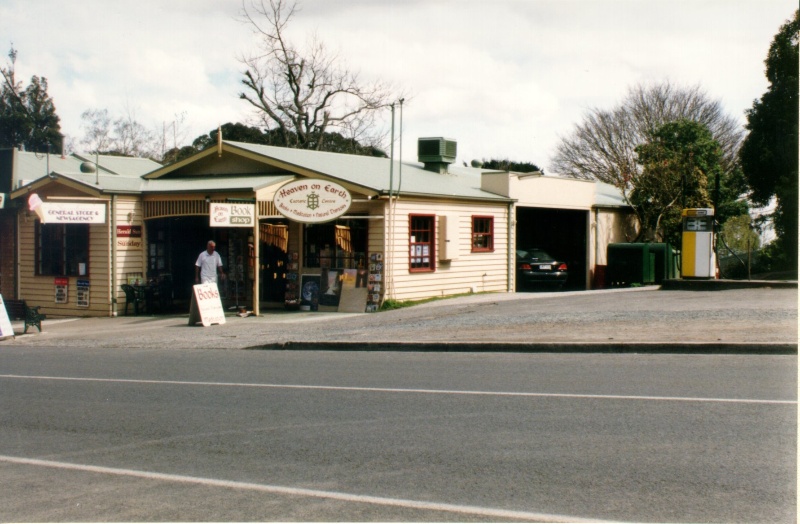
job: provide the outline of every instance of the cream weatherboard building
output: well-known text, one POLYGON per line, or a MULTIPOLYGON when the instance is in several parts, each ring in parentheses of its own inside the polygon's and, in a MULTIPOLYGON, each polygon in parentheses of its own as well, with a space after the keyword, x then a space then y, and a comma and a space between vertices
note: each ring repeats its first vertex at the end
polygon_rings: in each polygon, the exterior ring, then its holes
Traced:
POLYGON ((147 161, 100 156, 51 159, 44 173, 18 168, 27 154, 18 152, 0 242, 8 243, 6 230, 14 229, 15 272, 13 289, 3 268, 1 292, 39 306, 52 315, 132 315, 137 297, 147 312, 186 312, 194 279, 194 261, 210 239, 215 240, 229 278, 219 284, 225 307, 262 313, 275 307, 335 311, 375 310, 386 299, 409 300, 471 292, 514 292, 517 242, 551 244, 569 257, 573 290, 600 286, 606 245, 630 234, 630 214, 616 190, 604 184, 555 177, 491 171, 455 164, 456 144, 451 140, 432 138, 418 141, 419 162, 272 147, 220 140, 216 146, 167 167, 147 161), (105 222, 83 224, 42 222, 30 205, 33 194, 49 209, 88 210, 104 207, 105 222), (335 204, 336 217, 308 218, 325 200, 335 204), (213 210, 243 212, 242 217, 214 224, 213 210), (277 206, 306 206, 299 216, 277 206), (122 288, 132 283, 140 294, 128 296, 122 288), (347 206, 337 205, 336 198, 346 198, 347 206), (305 187, 289 196, 287 188, 305 187), (283 188, 288 199, 276 198, 283 188))
POLYGON ((0 292, 6 299, 17 298, 25 299, 29 305, 42 305, 42 312, 54 315, 79 315, 106 316, 112 314, 125 272, 141 271, 143 261, 141 238, 138 245, 117 249, 113 241, 115 224, 127 223, 139 206, 141 175, 159 167, 158 163, 145 159, 108 156, 52 155, 25 152, 14 149, 0 150, 0 191, 9 196, 0 214, 0 249, 2 256, 0 267, 0 292), (28 199, 32 193, 56 209, 65 209, 102 210, 103 221, 93 220, 80 223, 54 222, 43 224, 36 211, 29 208, 28 199))

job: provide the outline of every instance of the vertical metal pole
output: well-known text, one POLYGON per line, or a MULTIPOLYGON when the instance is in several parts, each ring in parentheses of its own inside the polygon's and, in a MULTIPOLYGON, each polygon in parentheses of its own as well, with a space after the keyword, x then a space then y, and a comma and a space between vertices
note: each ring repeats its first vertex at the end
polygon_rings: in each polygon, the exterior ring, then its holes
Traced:
POLYGON ((388 205, 389 209, 388 232, 386 243, 386 253, 385 257, 386 261, 386 291, 383 296, 386 298, 393 296, 393 261, 394 213, 392 203, 394 156, 395 109, 395 104, 391 103, 391 112, 392 116, 391 121, 390 166, 389 191, 389 196, 388 205))
POLYGON ((404 99, 401 98, 399 101, 400 105, 400 112, 399 145, 399 162, 398 166, 399 170, 398 193, 398 199, 399 197, 399 193, 402 182, 402 164, 403 160, 402 156, 403 148, 403 105, 404 99))
MULTIPOLYGON (((116 194, 111 196, 109 216, 110 214, 110 223, 109 240, 111 244, 110 255, 109 287, 110 295, 110 316, 114 317, 118 316, 116 288, 118 276, 117 271, 117 250, 116 235, 117 213, 118 203, 116 194)), ((143 256, 145 276, 147 267, 147 257, 143 256)))
POLYGON ((394 143, 395 121, 395 105, 393 102, 391 105, 391 128, 390 151, 390 167, 389 190, 389 200, 391 204, 393 184, 394 153, 394 143))
POLYGON ((259 224, 258 201, 256 198, 255 207, 254 228, 253 232, 254 246, 254 268, 253 291, 253 313, 256 317, 260 315, 260 296, 259 292, 260 282, 260 247, 259 224))

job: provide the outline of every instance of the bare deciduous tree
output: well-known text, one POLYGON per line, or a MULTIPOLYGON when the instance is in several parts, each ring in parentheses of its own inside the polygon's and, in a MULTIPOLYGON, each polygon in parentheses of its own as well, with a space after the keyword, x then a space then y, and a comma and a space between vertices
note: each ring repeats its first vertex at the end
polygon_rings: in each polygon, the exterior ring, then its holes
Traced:
POLYGON ((258 51, 239 60, 247 67, 242 82, 246 89, 238 95, 254 108, 261 124, 268 130, 277 129, 281 135, 285 146, 306 149, 324 150, 326 133, 336 133, 365 145, 379 147, 382 136, 376 130, 376 117, 394 99, 388 86, 379 81, 362 82, 357 73, 347 69, 336 55, 328 52, 324 44, 313 35, 305 51, 300 49, 287 38, 287 27, 296 11, 296 4, 282 0, 244 0, 242 6, 242 21, 250 26, 259 39, 258 51))
POLYGON ((112 122, 107 109, 87 109, 81 115, 81 124, 84 134, 78 143, 88 152, 97 153, 110 151, 113 147, 112 132, 112 122))
POLYGON ((576 125, 570 136, 562 137, 557 147, 553 165, 554 171, 570 177, 603 181, 614 185, 622 190, 626 199, 636 184, 637 178, 641 172, 641 166, 637 166, 635 148, 639 145, 649 142, 658 128, 664 124, 684 119, 695 121, 706 126, 723 150, 723 170, 728 173, 736 166, 736 156, 743 137, 743 131, 735 119, 725 114, 720 101, 711 100, 699 86, 683 88, 666 81, 650 86, 638 85, 630 89, 626 97, 620 105, 610 110, 594 108, 588 111, 582 123, 576 125))
POLYGON ((187 112, 183 111, 175 114, 173 119, 170 123, 163 122, 159 135, 160 147, 160 159, 163 163, 176 161, 180 152, 178 144, 186 142, 187 132, 185 127, 187 112))
POLYGON ((90 109, 83 112, 81 116, 84 135, 80 141, 81 145, 87 152, 112 154, 124 156, 155 158, 161 147, 160 137, 155 133, 136 120, 135 114, 129 107, 124 116, 114 119, 110 115, 107 109, 90 109))

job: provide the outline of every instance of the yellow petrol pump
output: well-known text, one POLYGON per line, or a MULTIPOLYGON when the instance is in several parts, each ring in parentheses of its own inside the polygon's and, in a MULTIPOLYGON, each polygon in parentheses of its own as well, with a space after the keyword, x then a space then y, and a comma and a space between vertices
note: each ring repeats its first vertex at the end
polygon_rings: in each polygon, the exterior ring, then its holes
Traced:
POLYGON ((713 229, 714 215, 714 208, 691 208, 682 210, 682 225, 681 278, 716 278, 716 258, 714 250, 714 233, 713 229))

